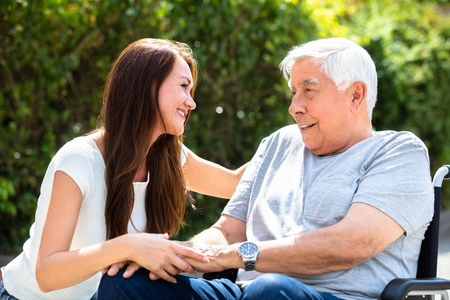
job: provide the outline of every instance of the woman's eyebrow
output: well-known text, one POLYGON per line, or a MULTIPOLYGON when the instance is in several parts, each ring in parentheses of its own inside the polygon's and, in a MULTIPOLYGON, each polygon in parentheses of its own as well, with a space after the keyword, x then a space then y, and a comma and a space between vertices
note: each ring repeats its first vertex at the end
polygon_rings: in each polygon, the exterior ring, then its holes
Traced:
POLYGON ((188 76, 183 75, 179 78, 183 79, 187 79, 188 80, 188 84, 191 84, 191 82, 190 78, 186 77, 188 76))

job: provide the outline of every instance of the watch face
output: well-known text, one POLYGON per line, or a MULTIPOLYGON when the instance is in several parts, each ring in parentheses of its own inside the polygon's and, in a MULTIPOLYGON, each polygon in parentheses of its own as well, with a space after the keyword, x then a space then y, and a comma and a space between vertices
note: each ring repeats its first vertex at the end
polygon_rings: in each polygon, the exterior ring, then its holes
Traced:
POLYGON ((256 244, 252 242, 245 242, 241 244, 239 248, 239 253, 243 256, 253 256, 257 254, 259 250, 256 244))

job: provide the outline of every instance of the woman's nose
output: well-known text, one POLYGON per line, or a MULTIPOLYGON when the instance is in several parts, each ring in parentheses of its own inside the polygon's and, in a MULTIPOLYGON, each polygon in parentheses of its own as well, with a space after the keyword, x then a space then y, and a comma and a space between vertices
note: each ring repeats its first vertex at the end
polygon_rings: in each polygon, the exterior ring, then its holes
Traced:
POLYGON ((194 110, 196 108, 196 104, 192 97, 191 96, 190 94, 186 99, 185 103, 187 107, 191 110, 194 110))

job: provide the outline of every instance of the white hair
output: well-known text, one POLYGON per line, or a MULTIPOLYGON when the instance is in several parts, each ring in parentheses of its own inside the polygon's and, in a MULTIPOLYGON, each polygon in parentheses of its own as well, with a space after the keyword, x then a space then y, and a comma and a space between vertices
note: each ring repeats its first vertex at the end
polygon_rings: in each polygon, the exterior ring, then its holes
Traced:
POLYGON ((323 73, 332 80, 338 89, 342 91, 349 87, 352 84, 359 81, 364 82, 367 88, 367 95, 366 99, 369 118, 371 118, 373 109, 377 100, 377 75, 375 65, 372 59, 366 50, 356 43, 344 38, 335 38, 321 39, 293 47, 280 64, 280 68, 289 85, 290 85, 290 74, 292 66, 296 61, 307 58, 313 58, 320 68, 323 73))

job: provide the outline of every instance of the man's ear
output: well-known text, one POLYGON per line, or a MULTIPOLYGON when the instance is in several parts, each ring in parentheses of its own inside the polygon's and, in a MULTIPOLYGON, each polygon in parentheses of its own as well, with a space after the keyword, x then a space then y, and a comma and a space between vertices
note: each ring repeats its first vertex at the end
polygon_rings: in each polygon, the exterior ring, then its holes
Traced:
POLYGON ((355 83, 354 83, 352 87, 352 92, 351 96, 352 98, 352 102, 351 107, 352 105, 352 110, 355 112, 360 111, 361 107, 366 100, 367 90, 367 88, 364 82, 360 81, 355 83))

